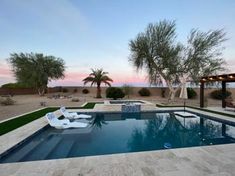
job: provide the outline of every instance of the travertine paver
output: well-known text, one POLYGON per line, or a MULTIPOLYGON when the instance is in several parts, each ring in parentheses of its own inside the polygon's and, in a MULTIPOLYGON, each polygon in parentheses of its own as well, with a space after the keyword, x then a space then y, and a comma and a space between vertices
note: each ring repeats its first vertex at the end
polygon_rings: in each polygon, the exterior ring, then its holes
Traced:
POLYGON ((132 175, 141 176, 166 176, 173 175, 171 176, 183 175, 187 176, 218 175, 224 175, 233 176, 235 172, 234 163, 235 165, 235 144, 229 144, 227 145, 210 146, 202 147, 197 147, 157 151, 143 152, 120 154, 97 156, 84 157, 50 160, 29 162, 6 164, 0 164, 0 168, 1 176, 16 175, 24 175, 31 176, 29 175, 61 176, 59 175, 68 176, 72 175, 81 176, 120 176, 124 175, 128 176, 132 175))
MULTIPOLYGON (((40 129, 48 124, 45 118, 43 117, 42 117, 27 124, 8 133, 1 136, 0 137, 0 154, 7 150, 28 137, 39 130, 40 129)), ((58 110, 54 112, 58 118, 61 114, 58 110)))

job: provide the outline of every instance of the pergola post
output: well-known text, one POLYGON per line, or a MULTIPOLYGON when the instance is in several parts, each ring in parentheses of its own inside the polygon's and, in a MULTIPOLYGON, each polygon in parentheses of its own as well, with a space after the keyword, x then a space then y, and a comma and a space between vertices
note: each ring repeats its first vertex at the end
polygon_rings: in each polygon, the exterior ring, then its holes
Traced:
POLYGON ((226 82, 224 81, 222 81, 222 108, 225 108, 226 106, 225 97, 226 99, 226 82))
POLYGON ((200 107, 203 108, 204 106, 204 82, 201 82, 200 87, 200 107))

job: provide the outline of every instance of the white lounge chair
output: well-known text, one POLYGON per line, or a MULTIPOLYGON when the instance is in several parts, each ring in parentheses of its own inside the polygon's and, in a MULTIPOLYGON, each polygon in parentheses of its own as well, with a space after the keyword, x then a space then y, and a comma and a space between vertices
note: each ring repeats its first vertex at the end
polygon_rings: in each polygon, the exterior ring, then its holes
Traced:
POLYGON ((58 129, 76 128, 84 128, 88 126, 88 123, 78 122, 71 122, 67 119, 64 119, 60 120, 52 113, 47 113, 46 116, 46 118, 48 122, 50 125, 50 126, 54 127, 58 129))
POLYGON ((61 107, 60 110, 64 117, 70 119, 89 119, 93 117, 90 115, 82 114, 78 114, 74 112, 68 112, 65 107, 61 107))

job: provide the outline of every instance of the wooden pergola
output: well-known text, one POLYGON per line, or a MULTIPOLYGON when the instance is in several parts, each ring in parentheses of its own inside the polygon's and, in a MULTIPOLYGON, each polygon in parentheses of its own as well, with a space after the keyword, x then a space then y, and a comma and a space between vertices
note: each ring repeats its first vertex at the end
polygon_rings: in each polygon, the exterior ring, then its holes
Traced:
POLYGON ((225 108, 226 106, 225 98, 226 92, 226 83, 229 82, 235 82, 235 73, 231 73, 233 74, 227 74, 211 76, 202 77, 200 81, 200 107, 204 108, 204 89, 205 83, 210 82, 221 82, 222 84, 222 92, 223 96, 222 101, 222 107, 225 108))

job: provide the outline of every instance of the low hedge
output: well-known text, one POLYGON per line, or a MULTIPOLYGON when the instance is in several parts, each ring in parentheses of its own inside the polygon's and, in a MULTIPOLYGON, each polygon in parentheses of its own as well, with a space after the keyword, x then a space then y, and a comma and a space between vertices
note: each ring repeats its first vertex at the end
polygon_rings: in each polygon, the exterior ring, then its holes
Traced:
POLYGON ((85 88, 85 89, 82 90, 83 95, 84 94, 88 94, 89 92, 89 90, 85 88))
POLYGON ((187 90, 188 98, 191 99, 195 98, 197 95, 196 91, 192 88, 187 88, 187 90))
POLYGON ((140 96, 150 96, 151 94, 149 90, 150 89, 145 88, 141 88, 138 92, 140 96))
MULTIPOLYGON (((220 90, 215 90, 210 93, 211 98, 219 100, 222 100, 223 99, 223 96, 222 89, 218 89, 220 90)), ((226 98, 232 95, 233 94, 229 91, 226 91, 225 97, 224 98, 226 98)))
POLYGON ((124 98, 125 96, 125 94, 121 88, 114 87, 110 87, 106 89, 106 96, 107 98, 111 98, 115 100, 119 98, 124 98))

